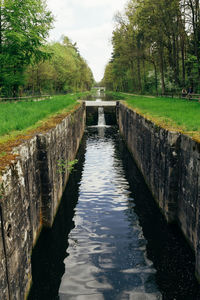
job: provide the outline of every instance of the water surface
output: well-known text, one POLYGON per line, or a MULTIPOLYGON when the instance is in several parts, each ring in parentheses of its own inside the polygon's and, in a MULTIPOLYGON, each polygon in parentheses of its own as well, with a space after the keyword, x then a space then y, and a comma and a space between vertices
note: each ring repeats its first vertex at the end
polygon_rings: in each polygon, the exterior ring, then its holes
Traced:
POLYGON ((33 287, 29 299, 91 300, 102 299, 108 300, 123 299, 143 300, 152 299, 176 300, 181 299, 200 299, 199 286, 194 276, 194 256, 176 226, 168 226, 159 211, 142 177, 119 135, 116 128, 110 127, 95 127, 87 128, 78 157, 79 161, 74 172, 72 173, 64 194, 62 202, 52 229, 44 229, 34 250, 32 259, 33 265, 33 287))
POLYGON ((65 265, 65 273, 62 278, 61 284, 59 290, 60 299, 132 299, 140 297, 142 299, 161 299, 157 286, 155 278, 155 270, 151 261, 147 258, 146 247, 146 241, 136 213, 129 209, 134 206, 134 200, 131 196, 130 187, 126 179, 121 160, 119 159, 115 150, 115 145, 113 136, 116 133, 110 128, 90 128, 86 147, 85 162, 79 189, 79 197, 77 206, 76 206, 74 219, 75 227, 70 233, 69 238, 69 246, 67 250, 68 256, 64 261, 65 265))

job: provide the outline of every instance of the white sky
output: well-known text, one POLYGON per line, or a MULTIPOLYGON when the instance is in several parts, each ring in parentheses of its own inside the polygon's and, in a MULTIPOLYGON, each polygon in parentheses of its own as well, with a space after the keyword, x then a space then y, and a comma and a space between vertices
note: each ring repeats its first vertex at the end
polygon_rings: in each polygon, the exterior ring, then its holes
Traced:
POLYGON ((111 40, 114 23, 113 18, 116 12, 122 11, 128 0, 46 0, 48 7, 52 12, 55 18, 54 28, 50 33, 50 41, 59 41, 62 35, 66 35, 74 42, 76 42, 81 55, 85 58, 92 71, 96 81, 100 81, 102 78, 104 73, 104 69, 111 56, 112 49, 111 40))

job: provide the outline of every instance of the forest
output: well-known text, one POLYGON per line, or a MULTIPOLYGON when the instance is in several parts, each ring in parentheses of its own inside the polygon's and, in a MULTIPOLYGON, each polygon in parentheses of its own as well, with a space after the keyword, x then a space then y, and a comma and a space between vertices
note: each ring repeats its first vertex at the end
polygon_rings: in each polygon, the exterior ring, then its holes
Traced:
POLYGON ((48 42, 49 31, 53 27, 54 17, 47 7, 45 1, 41 0, 25 0, 21 1, 11 0, 1 0, 0 13, 0 97, 15 97, 25 95, 55 94, 88 90, 90 89, 93 83, 93 75, 87 63, 80 54, 76 44, 71 41, 68 37, 63 36, 61 42, 48 42))
POLYGON ((115 26, 112 36, 113 53, 111 58, 105 69, 104 77, 102 83, 108 90, 130 92, 134 92, 144 94, 161 94, 165 95, 170 94, 180 94, 183 88, 187 89, 190 87, 196 93, 200 93, 200 7, 199 0, 129 0, 123 12, 115 14, 115 26))

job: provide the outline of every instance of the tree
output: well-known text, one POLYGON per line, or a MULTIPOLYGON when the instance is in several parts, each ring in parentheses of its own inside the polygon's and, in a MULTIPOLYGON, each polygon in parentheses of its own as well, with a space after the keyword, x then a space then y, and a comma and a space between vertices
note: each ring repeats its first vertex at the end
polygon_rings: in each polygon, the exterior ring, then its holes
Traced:
MULTIPOLYGON (((187 83, 188 87, 191 83, 197 92, 200 87, 199 81, 200 77, 200 9, 199 0, 129 0, 127 5, 123 14, 118 14, 116 18, 116 25, 112 36, 113 51, 111 61, 109 65, 109 74, 112 74, 113 81, 112 86, 117 90, 122 90, 142 92, 155 91, 164 94, 169 92, 180 91, 187 83)), ((111 86, 111 77, 110 75, 109 86, 111 86)))
POLYGON ((79 52, 75 43, 73 44, 68 37, 63 37, 62 43, 57 42, 50 44, 46 46, 46 52, 51 54, 47 60, 36 63, 28 67, 26 71, 26 82, 25 89, 30 92, 35 93, 41 93, 45 92, 52 93, 61 93, 81 91, 86 90, 90 90, 93 83, 93 75, 85 60, 81 56, 79 52))
POLYGON ((41 0, 1 0, 0 15, 0 89, 0 93, 15 96, 18 94, 19 86, 23 83, 24 79, 23 74, 26 67, 33 61, 39 61, 48 55, 41 46, 44 45, 46 39, 49 31, 52 25, 53 18, 51 12, 46 7, 45 1, 41 0))
POLYGON ((190 54, 195 56, 196 58, 196 63, 198 71, 198 80, 200 80, 200 5, 199 0, 185 0, 183 3, 183 7, 185 8, 186 16, 186 22, 188 26, 189 36, 190 44, 191 42, 190 49, 190 54))

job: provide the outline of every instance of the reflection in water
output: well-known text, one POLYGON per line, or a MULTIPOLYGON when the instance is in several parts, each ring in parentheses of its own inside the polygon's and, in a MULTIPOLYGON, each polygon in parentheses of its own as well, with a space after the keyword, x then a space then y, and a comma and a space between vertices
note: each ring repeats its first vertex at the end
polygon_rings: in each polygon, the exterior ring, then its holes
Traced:
POLYGON ((112 95, 108 94, 107 94, 103 91, 98 90, 93 94, 87 95, 82 97, 81 99, 84 100, 86 100, 99 101, 97 102, 101 101, 105 101, 116 100, 112 95))
MULTIPOLYGON (((129 212, 130 208, 128 203, 133 201, 130 195, 129 185, 124 175, 122 163, 117 157, 115 151, 115 145, 113 139, 105 136, 102 140, 97 134, 97 129, 93 128, 94 134, 88 137, 85 158, 85 162, 79 189, 79 197, 77 206, 76 206, 74 219, 75 227, 70 233, 69 238, 68 256, 64 261, 66 270, 63 276, 59 291, 60 299, 80 299, 88 299, 88 295, 92 299, 129 299, 135 297, 146 297, 146 299, 161 299, 155 280, 155 270, 151 261, 147 258, 146 251, 146 240, 144 239, 142 229, 139 223, 137 215, 132 210, 132 222, 129 221, 129 212)), ((108 132, 110 128, 103 128, 108 132)))
POLYGON ((200 299, 199 287, 194 277, 194 264, 193 255, 177 229, 167 225, 155 204, 137 168, 115 129, 110 127, 95 127, 87 129, 79 154, 79 162, 76 167, 77 171, 71 174, 60 208, 52 229, 44 230, 33 253, 33 287, 29 299, 40 300, 49 299, 74 300, 94 300, 99 299, 112 300, 131 299, 135 300, 156 299, 170 300, 175 299, 200 299))

